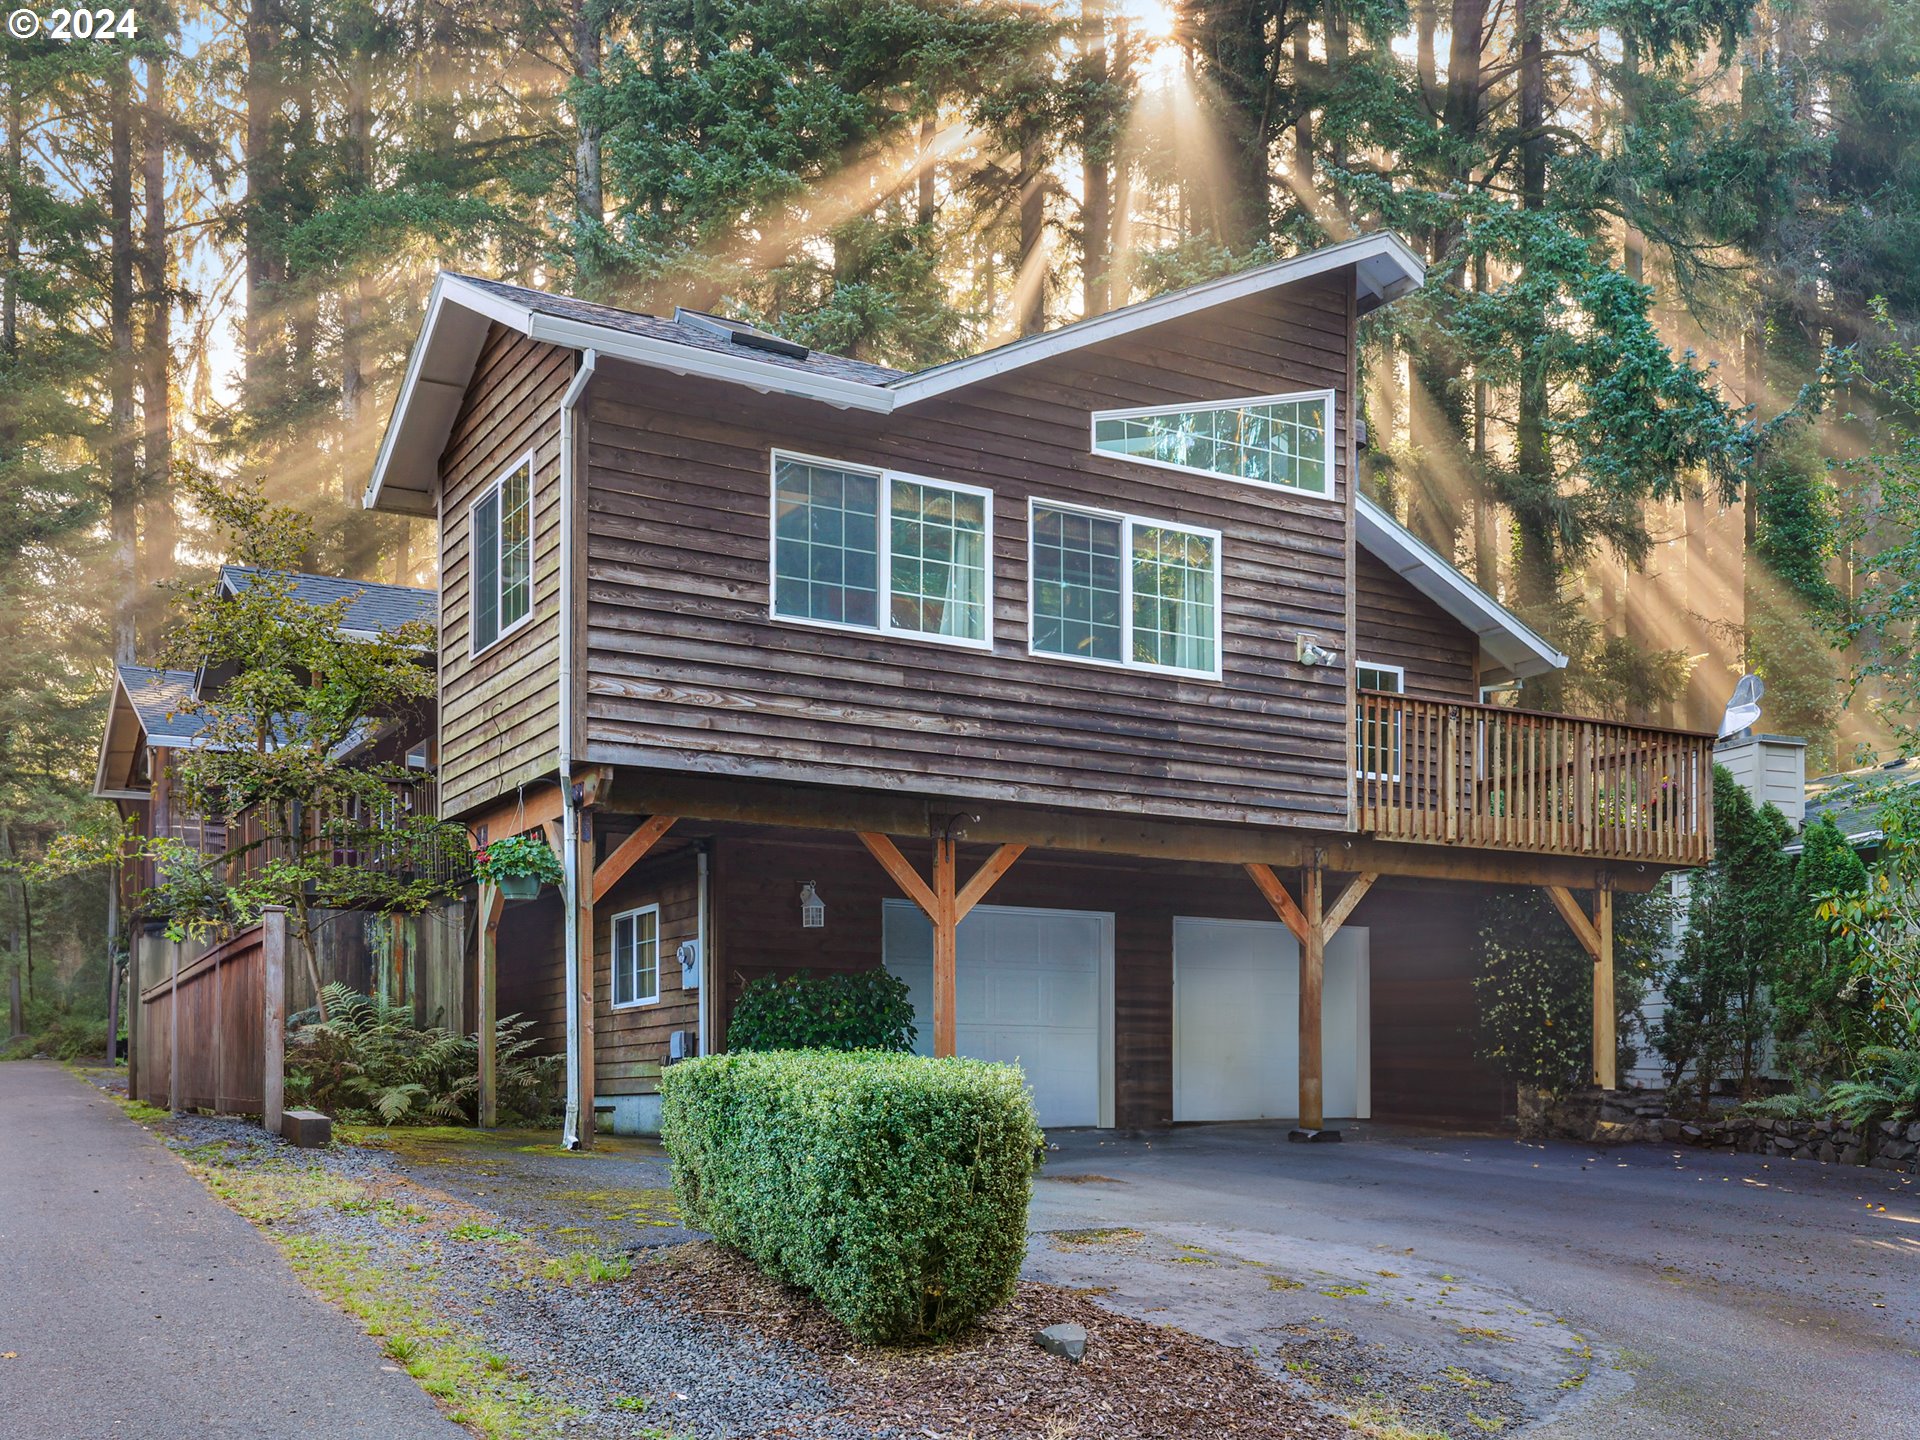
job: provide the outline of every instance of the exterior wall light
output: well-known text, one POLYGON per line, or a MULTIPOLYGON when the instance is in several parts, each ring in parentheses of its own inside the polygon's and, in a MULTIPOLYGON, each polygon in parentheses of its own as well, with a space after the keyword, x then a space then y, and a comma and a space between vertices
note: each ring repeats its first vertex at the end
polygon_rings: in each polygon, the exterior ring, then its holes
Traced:
POLYGON ((825 924, 825 906, 817 895, 815 882, 809 881, 803 883, 801 889, 801 920, 802 928, 810 929, 823 928, 825 924))

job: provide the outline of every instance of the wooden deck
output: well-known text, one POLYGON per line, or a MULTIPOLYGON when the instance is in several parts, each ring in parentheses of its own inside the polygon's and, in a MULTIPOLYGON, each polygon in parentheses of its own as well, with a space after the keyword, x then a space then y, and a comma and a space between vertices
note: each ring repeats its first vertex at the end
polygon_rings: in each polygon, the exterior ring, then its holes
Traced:
POLYGON ((1356 827, 1381 839, 1677 865, 1702 864, 1712 857, 1712 735, 1481 705, 1362 691, 1358 696, 1356 827))

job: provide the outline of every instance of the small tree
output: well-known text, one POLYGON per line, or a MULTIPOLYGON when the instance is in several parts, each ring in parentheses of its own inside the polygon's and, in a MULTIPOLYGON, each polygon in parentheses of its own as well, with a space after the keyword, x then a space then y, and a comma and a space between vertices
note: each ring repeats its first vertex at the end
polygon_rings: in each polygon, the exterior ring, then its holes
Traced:
MULTIPOLYGON (((1539 888, 1496 889, 1482 903, 1477 941, 1477 971, 1473 983, 1477 1012, 1477 1054, 1516 1082, 1558 1094, 1587 1082, 1592 1073, 1593 961, 1539 888)), ((1670 934, 1673 903, 1663 889, 1646 895, 1615 894, 1614 921, 1618 1069, 1629 1070, 1637 1058, 1635 1039, 1641 1007, 1657 953, 1670 934)))
POLYGON ((1795 924, 1793 866, 1783 849, 1792 832, 1783 814, 1770 804, 1758 807, 1725 767, 1714 767, 1715 860, 1694 876, 1686 930, 1674 958, 1661 979, 1667 1010, 1653 1038, 1666 1064, 1669 1088, 1677 1092, 1690 1075, 1703 1107, 1721 1075, 1736 1074, 1742 1097, 1750 1096, 1769 1027, 1767 987, 1777 974, 1795 924))
POLYGON ((1867 868, 1829 815, 1810 822, 1802 834, 1802 851, 1794 870, 1793 925, 1771 985, 1774 1033, 1782 1057, 1796 1071, 1819 1076, 1846 1074, 1859 1047, 1874 1040, 1872 1022, 1852 981, 1852 959, 1858 945, 1848 936, 1834 934, 1830 923, 1819 917, 1820 904, 1827 896, 1859 894, 1867 884, 1867 868))
POLYGON ((62 871, 143 856, 154 861, 159 884, 140 903, 145 914, 166 918, 176 935, 254 921, 267 905, 283 906, 324 1016, 327 1003, 314 946, 315 913, 330 908, 386 914, 420 912, 464 883, 470 849, 464 829, 395 805, 396 788, 413 778, 402 762, 368 759, 368 748, 385 730, 430 702, 434 693, 434 626, 421 620, 372 636, 344 631, 348 601, 314 604, 300 598, 293 572, 311 546, 310 522, 295 510, 267 504, 257 482, 225 489, 209 478, 183 472, 180 481, 199 509, 230 542, 230 558, 253 569, 249 583, 228 596, 213 582, 175 587, 179 620, 161 658, 165 664, 228 676, 215 694, 184 703, 180 712, 198 718, 200 744, 180 753, 173 794, 185 809, 228 820, 232 836, 243 813, 252 819, 253 838, 220 855, 205 855, 177 840, 117 829, 109 836, 73 833, 48 857, 50 870, 62 871))
POLYGON ((1884 836, 1880 855, 1859 889, 1822 896, 1816 913, 1847 946, 1848 973, 1841 997, 1857 1006, 1866 1037, 1878 1046, 1920 1052, 1920 800, 1907 795, 1891 802, 1880 810, 1879 824, 1884 836))

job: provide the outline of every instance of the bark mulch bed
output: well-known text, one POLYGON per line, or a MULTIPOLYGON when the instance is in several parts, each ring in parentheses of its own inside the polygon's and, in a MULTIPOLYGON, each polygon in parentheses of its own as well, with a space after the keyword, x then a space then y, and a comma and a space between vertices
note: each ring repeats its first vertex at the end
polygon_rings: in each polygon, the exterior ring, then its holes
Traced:
POLYGON ((636 1269, 631 1285, 651 1303, 663 1304, 716 1328, 743 1327, 816 1356, 844 1402, 829 1414, 879 1432, 935 1440, 1193 1440, 1331 1440, 1352 1435, 1346 1424, 1263 1369, 1244 1353, 1175 1329, 1109 1312, 1082 1291, 1022 1280, 1015 1297, 960 1340, 935 1347, 885 1348, 859 1343, 805 1294, 771 1281, 744 1259, 708 1241, 674 1247, 636 1269), (1090 1335, 1087 1353, 1079 1364, 1042 1351, 1033 1337, 1040 1328, 1076 1322, 1090 1335))

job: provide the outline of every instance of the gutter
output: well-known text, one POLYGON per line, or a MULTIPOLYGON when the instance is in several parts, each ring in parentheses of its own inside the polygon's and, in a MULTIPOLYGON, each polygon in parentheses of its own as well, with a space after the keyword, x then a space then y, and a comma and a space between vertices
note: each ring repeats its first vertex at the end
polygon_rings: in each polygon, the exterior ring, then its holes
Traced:
POLYGON ((592 1105, 592 1098, 579 1093, 581 1045, 580 899, 582 878, 579 871, 581 821, 573 781, 573 684, 575 637, 573 602, 575 570, 576 409, 597 368, 598 352, 590 348, 582 350, 580 365, 560 404, 560 495, 558 723, 558 762, 563 805, 564 980, 566 997, 566 1102, 562 1147, 579 1148, 582 1104, 592 1105))

